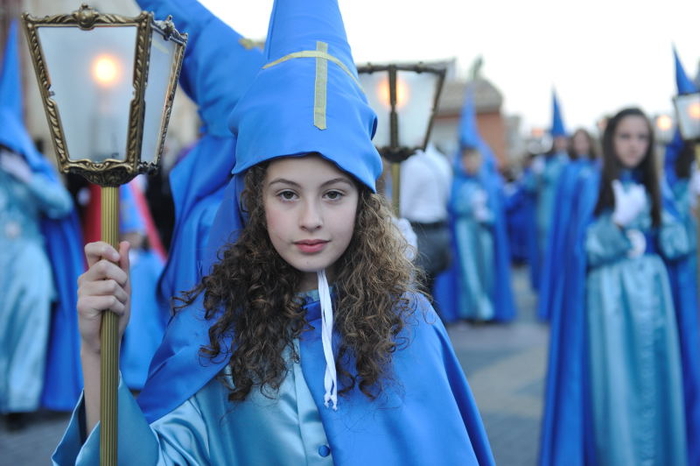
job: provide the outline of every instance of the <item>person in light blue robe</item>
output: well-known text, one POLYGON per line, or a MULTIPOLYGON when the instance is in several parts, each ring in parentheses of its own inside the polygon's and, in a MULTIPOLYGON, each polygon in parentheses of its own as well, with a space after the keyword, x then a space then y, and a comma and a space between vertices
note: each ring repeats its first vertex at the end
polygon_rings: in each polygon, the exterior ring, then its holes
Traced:
MULTIPOLYGON (((700 350, 700 318, 698 314, 697 273, 697 222, 695 216, 697 197, 700 192, 700 175, 695 164, 695 153, 692 141, 683 141, 680 132, 677 128, 674 136, 667 146, 664 161, 668 208, 674 211, 683 224, 690 243, 691 254, 668 264, 669 272, 680 333, 680 337, 687 435, 689 464, 700 464, 700 444, 697 440, 700 436, 700 350)), ((674 48, 675 70, 678 94, 687 94, 699 91, 697 86, 690 81, 674 48)))
POLYGON ((495 155, 478 132, 474 102, 471 89, 467 88, 460 124, 460 151, 453 160, 454 177, 450 202, 450 228, 452 232, 452 247, 454 260, 450 268, 438 276, 435 285, 435 299, 445 322, 450 323, 463 319, 506 322, 515 318, 515 308, 511 285, 510 264, 510 251, 505 214, 505 195, 502 175, 497 171, 495 155), (463 161, 472 168, 467 169, 463 161))
POLYGON ((457 285, 461 318, 479 321, 486 321, 494 318, 494 304, 492 298, 492 291, 495 287, 494 264, 494 246, 493 224, 496 218, 489 206, 487 191, 483 188, 484 182, 479 175, 483 158, 477 149, 465 148, 457 166, 450 203, 450 210, 453 217, 453 229, 457 253, 457 265, 459 276, 457 285))
POLYGON ((77 401, 82 383, 80 371, 78 330, 75 312, 76 295, 75 284, 83 266, 79 226, 71 198, 51 164, 37 151, 24 126, 23 119, 17 38, 17 23, 13 22, 8 36, 0 81, 0 213, 0 287, 3 297, 0 307, 0 413, 11 413, 12 427, 23 427, 21 414, 43 407, 54 410, 68 410, 77 401))
POLYGON ((545 253, 543 259, 538 299, 538 317, 542 320, 549 320, 553 312, 558 312, 563 302, 564 280, 568 277, 567 264, 561 259, 566 257, 566 248, 570 247, 566 239, 570 236, 571 216, 574 211, 574 204, 578 201, 577 190, 580 176, 584 178, 588 175, 591 164, 595 164, 595 144, 590 134, 585 129, 578 129, 573 133, 569 150, 570 162, 566 164, 557 182, 554 206, 552 210, 545 253))
POLYGON ((537 233, 537 252, 536 259, 531 262, 536 262, 535 284, 534 289, 539 290, 542 277, 543 266, 546 261, 545 254, 548 246, 549 232, 555 204, 557 185, 561 174, 569 159, 567 151, 569 143, 567 133, 565 129, 559 103, 556 95, 553 91, 552 97, 553 103, 553 120, 550 132, 553 142, 552 148, 549 153, 536 156, 533 160, 531 167, 531 172, 527 179, 527 187, 536 198, 535 218, 537 233))
POLYGON ((122 340, 120 365, 122 376, 127 387, 132 390, 140 391, 146 381, 150 362, 163 337, 169 315, 158 302, 156 294, 158 279, 163 269, 163 261, 148 245, 144 214, 139 210, 133 190, 140 189, 134 181, 120 187, 120 238, 130 243, 130 271, 132 287, 131 318, 122 340))
POLYGON ((549 364, 540 456, 540 465, 627 464, 688 464, 679 336, 684 330, 677 325, 667 263, 686 257, 691 248, 682 223, 665 207, 653 155, 653 132, 648 118, 638 109, 624 109, 609 121, 603 140, 604 166, 601 174, 596 173, 580 185, 580 200, 572 217, 574 241, 569 260, 569 277, 565 283, 566 302, 560 313, 552 314, 549 364))
MULTIPOLYGON (((264 56, 267 62, 233 110, 229 122, 237 140, 234 171, 209 237, 209 247, 221 251, 221 258, 172 319, 150 369, 149 379, 135 403, 121 383, 119 405, 119 458, 126 464, 441 464, 492 465, 494 460, 476 406, 445 330, 426 298, 413 290, 413 266, 406 255, 406 243, 392 223, 388 205, 376 191, 375 181, 381 172, 381 159, 371 141, 377 120, 360 87, 337 4, 326 0, 274 1, 264 56), (342 218, 344 240, 335 235, 327 246, 304 239, 287 248, 278 235, 286 233, 322 236, 338 225, 324 223, 346 196, 357 195, 356 215, 342 218), (291 217, 296 220, 287 230, 276 223, 291 217), (347 241, 339 252, 333 241, 347 241), (266 217, 268 207, 280 216, 266 217), (323 203, 323 213, 314 204, 323 203)), ((127 302, 125 245, 118 252, 101 242, 87 246, 89 263, 102 265, 88 269, 78 308, 90 314, 91 298, 127 302), (117 282, 120 292, 105 295, 98 291, 104 278, 117 282), (121 265, 96 260, 103 254, 121 265)), ((94 416, 96 392, 87 389, 53 458, 54 464, 96 464, 100 424, 94 416)), ((86 325, 83 334, 86 367, 94 368, 96 325, 86 325)), ((86 386, 95 380, 95 372, 86 370, 86 386)), ((114 307, 127 318, 129 310, 114 307)))
POLYGON ((231 171, 235 163, 235 138, 227 128, 227 117, 263 63, 262 51, 249 40, 245 39, 195 0, 138 0, 139 7, 147 11, 153 11, 156 17, 165 18, 170 14, 177 29, 189 35, 179 81, 181 88, 198 105, 198 112, 203 125, 200 138, 170 173, 170 183, 175 209, 175 220, 170 249, 164 270, 159 281, 158 294, 160 300, 166 303, 183 292, 192 289, 207 272, 203 264, 207 255, 206 246, 214 217, 223 198, 223 192, 231 177, 231 171))

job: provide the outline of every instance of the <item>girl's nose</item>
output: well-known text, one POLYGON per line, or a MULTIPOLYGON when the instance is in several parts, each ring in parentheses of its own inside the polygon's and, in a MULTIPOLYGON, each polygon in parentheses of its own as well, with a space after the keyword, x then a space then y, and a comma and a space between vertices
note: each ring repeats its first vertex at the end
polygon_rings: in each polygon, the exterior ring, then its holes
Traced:
POLYGON ((300 222, 300 226, 305 229, 310 231, 315 230, 319 228, 323 225, 323 221, 320 206, 315 202, 306 202, 301 213, 300 222))

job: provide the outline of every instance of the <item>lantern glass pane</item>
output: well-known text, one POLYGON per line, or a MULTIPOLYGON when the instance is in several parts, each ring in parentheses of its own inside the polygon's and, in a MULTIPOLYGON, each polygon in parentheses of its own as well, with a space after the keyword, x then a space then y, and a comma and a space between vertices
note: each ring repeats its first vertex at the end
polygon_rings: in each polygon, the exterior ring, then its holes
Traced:
POLYGON ((99 26, 87 31, 74 27, 46 27, 37 28, 48 76, 51 83, 50 93, 57 106, 69 159, 74 160, 87 159, 97 163, 108 159, 125 160, 127 144, 129 119, 129 107, 134 95, 133 82, 133 68, 137 30, 136 26, 99 26))
POLYGON ((145 104, 144 129, 141 152, 141 161, 148 163, 157 163, 164 132, 167 126, 166 115, 167 98, 171 87, 171 74, 174 70, 174 63, 176 55, 177 45, 174 41, 168 40, 161 34, 153 31, 150 53, 150 62, 148 78, 144 96, 145 104))
POLYGON ((399 146, 404 147, 423 147, 427 140, 427 135, 437 90, 438 75, 427 72, 417 73, 413 71, 406 71, 400 70, 397 74, 397 105, 399 146))
POLYGON ((685 140, 700 140, 700 93, 684 95, 675 97, 674 101, 677 113, 679 130, 685 140))
POLYGON ((368 100, 368 103, 377 115, 377 127, 373 141, 374 145, 379 148, 390 147, 390 111, 391 109, 389 97, 389 75, 387 71, 377 71, 372 73, 359 73, 359 79, 368 100))

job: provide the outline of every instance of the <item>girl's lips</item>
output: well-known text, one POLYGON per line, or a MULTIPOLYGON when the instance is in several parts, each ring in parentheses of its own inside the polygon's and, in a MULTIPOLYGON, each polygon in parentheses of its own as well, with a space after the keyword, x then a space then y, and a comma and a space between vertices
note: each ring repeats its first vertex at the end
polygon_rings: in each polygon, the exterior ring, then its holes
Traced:
POLYGON ((306 253, 315 253, 320 251, 324 249, 328 241, 318 240, 311 240, 307 241, 300 241, 294 243, 301 252, 306 253))

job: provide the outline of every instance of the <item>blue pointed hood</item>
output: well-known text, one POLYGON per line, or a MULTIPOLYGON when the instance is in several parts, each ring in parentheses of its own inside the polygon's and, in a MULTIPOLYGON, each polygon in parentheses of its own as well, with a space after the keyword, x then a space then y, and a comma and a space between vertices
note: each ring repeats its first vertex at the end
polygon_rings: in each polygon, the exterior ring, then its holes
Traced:
POLYGON ((553 137, 565 137, 567 136, 560 107, 557 96, 555 90, 552 93, 552 126, 550 132, 553 137))
POLYGON ((677 89, 679 95, 690 94, 698 92, 698 89, 688 76, 685 71, 683 67, 679 57, 677 51, 674 46, 673 50, 675 65, 675 69, 677 89))
POLYGON ((0 76, 0 106, 8 109, 13 112, 19 121, 23 121, 22 93, 19 62, 18 37, 17 20, 13 20, 10 26, 3 58, 2 70, 0 76))
POLYGON ((238 174, 261 162, 283 156, 299 156, 314 152, 319 153, 375 191, 375 181, 381 173, 382 167, 380 156, 371 141, 376 127, 376 115, 368 104, 359 82, 338 5, 336 0, 276 0, 273 6, 264 53, 267 64, 260 70, 251 86, 235 107, 229 119, 230 128, 237 138, 236 161, 233 173, 238 174))
POLYGON ((20 72, 19 59, 17 22, 15 19, 11 24, 7 40, 0 77, 0 144, 25 157, 33 171, 45 171, 48 163, 37 150, 23 123, 21 77, 20 72))
POLYGON ((476 119, 476 112, 473 91, 470 85, 466 85, 465 98, 461 113, 459 128, 459 143, 461 149, 468 148, 478 148, 481 139, 478 130, 476 119))

